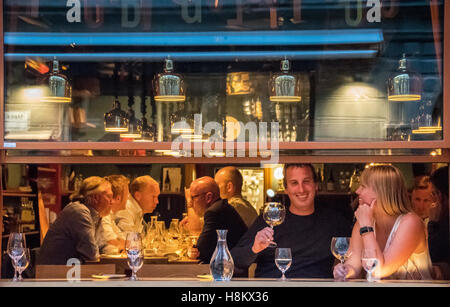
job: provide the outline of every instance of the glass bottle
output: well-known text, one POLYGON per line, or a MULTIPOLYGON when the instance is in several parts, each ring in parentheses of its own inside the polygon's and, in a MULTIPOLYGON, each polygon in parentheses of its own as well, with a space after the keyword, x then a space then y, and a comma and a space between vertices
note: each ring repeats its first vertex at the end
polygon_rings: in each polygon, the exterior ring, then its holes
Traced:
POLYGON ((217 245, 210 262, 210 271, 212 276, 215 281, 227 281, 231 280, 234 270, 234 262, 230 252, 227 246, 226 238, 228 230, 216 230, 218 238, 217 245))
POLYGON ((330 170, 330 175, 327 181, 327 190, 328 192, 332 192, 335 191, 335 182, 333 176, 333 172, 334 171, 330 170))
POLYGON ((171 184, 169 176, 169 173, 167 169, 166 173, 166 177, 164 181, 164 184, 163 191, 168 192, 170 192, 170 188, 171 184))

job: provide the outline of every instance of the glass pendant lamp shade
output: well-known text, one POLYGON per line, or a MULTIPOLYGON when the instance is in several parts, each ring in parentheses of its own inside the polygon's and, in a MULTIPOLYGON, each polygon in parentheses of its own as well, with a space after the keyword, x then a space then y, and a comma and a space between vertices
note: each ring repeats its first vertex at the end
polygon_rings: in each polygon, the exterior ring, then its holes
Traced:
POLYGON ((407 65, 407 61, 404 53, 402 59, 400 59, 399 64, 398 70, 393 76, 389 78, 388 83, 388 101, 421 101, 422 85, 422 79, 420 74, 414 72, 408 71, 407 65))
POLYGON ((155 101, 166 102, 184 102, 186 98, 185 95, 185 89, 183 77, 179 74, 173 73, 173 61, 169 59, 166 59, 165 62, 164 72, 157 75, 153 81, 153 84, 155 96, 154 97, 155 101))
POLYGON ((134 139, 135 142, 155 142, 156 130, 154 126, 155 125, 148 125, 148 122, 146 118, 144 117, 142 117, 140 121, 141 123, 142 130, 141 131, 141 137, 139 138, 134 139))
POLYGON ((120 133, 127 132, 128 130, 128 121, 127 114, 125 111, 121 110, 120 103, 117 99, 115 99, 112 110, 104 114, 104 128, 106 132, 120 133))
POLYGON ((49 90, 47 93, 47 95, 41 98, 41 102, 56 103, 71 103, 72 100, 71 95, 71 87, 66 76, 60 73, 59 67, 59 63, 55 58, 53 61, 53 67, 48 79, 48 84, 49 90))
POLYGON ((120 137, 125 138, 129 138, 136 139, 141 137, 142 127, 142 123, 135 117, 135 113, 133 109, 130 107, 127 112, 128 124, 128 131, 120 134, 120 137))
POLYGON ((289 73, 290 67, 290 62, 286 59, 281 62, 281 72, 272 76, 269 82, 269 97, 270 101, 275 102, 301 102, 301 85, 299 77, 293 74, 289 73))

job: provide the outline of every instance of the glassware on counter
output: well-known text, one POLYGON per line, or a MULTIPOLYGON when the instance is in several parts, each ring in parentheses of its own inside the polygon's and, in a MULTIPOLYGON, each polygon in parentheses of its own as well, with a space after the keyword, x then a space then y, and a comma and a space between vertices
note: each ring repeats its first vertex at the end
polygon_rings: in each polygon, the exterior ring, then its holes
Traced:
POLYGON ((230 252, 228 248, 226 239, 228 230, 216 230, 218 238, 217 245, 210 262, 210 271, 214 281, 228 281, 232 278, 234 270, 234 262, 230 252))
POLYGON ((367 273, 367 281, 370 282, 376 281, 373 277, 373 273, 379 263, 375 249, 363 249, 361 258, 362 266, 367 273))
POLYGON ((26 242, 25 235, 22 233, 12 232, 9 236, 7 246, 7 253, 12 260, 12 263, 15 270, 15 274, 13 280, 13 281, 17 281, 19 280, 17 276, 18 270, 16 266, 16 263, 24 256, 26 247, 26 242))
POLYGON ((291 249, 289 248, 276 248, 275 253, 275 263, 277 267, 282 273, 281 281, 286 281, 287 279, 285 276, 285 272, 289 269, 292 263, 292 256, 291 249))
POLYGON ((143 246, 142 243, 141 234, 136 232, 127 233, 125 248, 127 254, 128 264, 132 272, 130 280, 134 281, 138 279, 136 274, 139 269, 143 266, 144 260, 143 246))

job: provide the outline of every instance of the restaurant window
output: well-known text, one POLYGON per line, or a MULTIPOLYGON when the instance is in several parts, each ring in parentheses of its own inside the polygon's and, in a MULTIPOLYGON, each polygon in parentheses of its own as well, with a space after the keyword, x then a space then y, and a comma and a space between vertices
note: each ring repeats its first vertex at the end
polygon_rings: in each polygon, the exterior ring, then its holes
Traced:
POLYGON ((5 147, 14 147, 15 142, 42 141, 75 142, 151 142, 254 141, 254 137, 276 138, 280 142, 303 142, 318 141, 349 142, 442 140, 443 116, 443 1, 422 2, 412 1, 372 1, 224 1, 49 1, 26 1, 4 0, 4 43, 5 77, 4 133, 5 147), (111 122, 116 129, 105 129, 111 122))

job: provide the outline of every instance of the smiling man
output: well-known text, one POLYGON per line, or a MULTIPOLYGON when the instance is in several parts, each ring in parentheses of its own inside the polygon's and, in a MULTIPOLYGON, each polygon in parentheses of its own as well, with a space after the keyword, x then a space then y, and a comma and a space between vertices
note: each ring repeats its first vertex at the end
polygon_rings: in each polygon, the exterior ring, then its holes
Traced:
POLYGON ((316 175, 312 164, 285 164, 284 169, 284 182, 290 202, 286 215, 284 222, 271 230, 260 215, 240 241, 231 251, 236 267, 241 271, 245 271, 254 262, 258 263, 254 277, 264 277, 277 278, 281 276, 281 272, 277 268, 274 261, 275 249, 268 246, 273 239, 279 247, 287 247, 292 249, 292 264, 286 273, 287 278, 333 278, 332 269, 334 258, 330 250, 330 243, 333 236, 350 236, 351 226, 340 212, 320 206, 315 206, 315 198, 318 187, 316 175))

